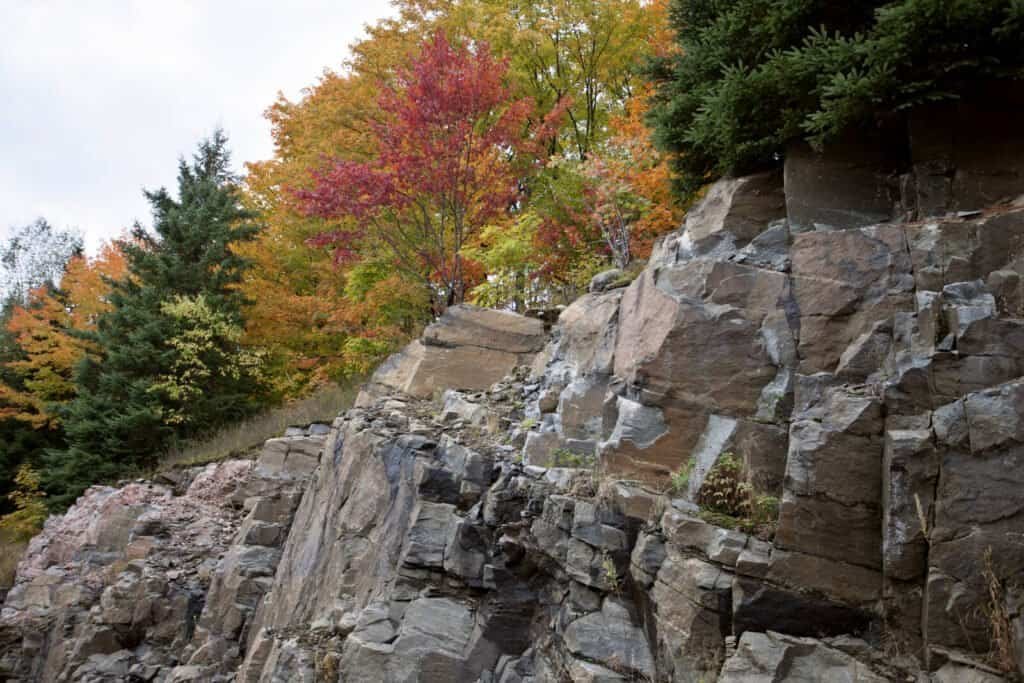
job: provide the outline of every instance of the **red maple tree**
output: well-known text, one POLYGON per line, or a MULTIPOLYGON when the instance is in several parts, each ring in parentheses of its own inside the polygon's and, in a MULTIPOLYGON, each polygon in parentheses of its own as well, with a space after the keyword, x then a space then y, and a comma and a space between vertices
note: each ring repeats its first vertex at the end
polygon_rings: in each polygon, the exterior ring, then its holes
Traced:
POLYGON ((512 207, 519 192, 515 164, 516 152, 524 147, 526 122, 533 105, 529 100, 515 100, 506 84, 507 62, 493 57, 486 43, 471 47, 451 43, 442 31, 423 44, 419 57, 383 90, 378 103, 384 117, 374 126, 380 152, 374 160, 364 162, 336 159, 314 172, 312 188, 293 191, 305 213, 329 219, 342 219, 348 227, 324 233, 309 240, 312 246, 333 246, 337 262, 358 258, 358 246, 368 238, 378 238, 392 250, 398 267, 428 285, 437 311, 464 300, 469 270, 460 252, 467 239, 512 207))

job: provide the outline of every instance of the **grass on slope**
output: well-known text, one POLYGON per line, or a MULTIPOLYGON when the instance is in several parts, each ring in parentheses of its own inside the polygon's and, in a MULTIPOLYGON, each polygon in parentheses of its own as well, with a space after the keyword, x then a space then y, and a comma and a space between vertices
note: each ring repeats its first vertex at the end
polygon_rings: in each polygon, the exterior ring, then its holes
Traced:
POLYGON ((323 387, 307 397, 265 411, 235 425, 226 428, 207 438, 184 444, 168 453, 161 463, 160 469, 204 464, 247 454, 262 445, 267 439, 282 435, 287 427, 294 426, 305 426, 316 422, 330 424, 337 415, 352 406, 358 391, 360 381, 342 385, 333 384, 323 387))

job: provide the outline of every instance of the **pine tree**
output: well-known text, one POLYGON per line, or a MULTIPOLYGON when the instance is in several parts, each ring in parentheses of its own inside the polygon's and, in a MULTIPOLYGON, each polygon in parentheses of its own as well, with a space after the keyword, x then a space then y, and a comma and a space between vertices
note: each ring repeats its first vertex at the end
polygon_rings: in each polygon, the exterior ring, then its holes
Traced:
POLYGON ((232 246, 252 239, 257 231, 254 214, 242 207, 234 176, 230 172, 226 136, 218 130, 211 139, 202 142, 191 162, 180 160, 177 199, 165 189, 145 192, 153 210, 153 233, 137 224, 130 239, 120 244, 127 261, 128 276, 113 283, 110 295, 111 310, 101 315, 91 339, 100 352, 86 357, 75 373, 77 396, 61 415, 70 448, 48 454, 43 480, 54 508, 68 503, 88 484, 152 463, 172 441, 198 435, 254 412, 262 388, 258 370, 239 346, 244 301, 237 288, 248 262, 233 252, 232 246), (203 315, 188 314, 198 307, 203 315))
POLYGON ((674 154, 683 192, 691 191, 718 175, 743 173, 780 163, 788 141, 804 138, 817 146, 857 129, 929 101, 958 98, 983 79, 1019 79, 1024 75, 1024 4, 1016 0, 871 0, 864 2, 836 2, 832 0, 673 0, 669 15, 681 50, 652 63, 650 71, 659 88, 649 118, 658 146, 674 154))

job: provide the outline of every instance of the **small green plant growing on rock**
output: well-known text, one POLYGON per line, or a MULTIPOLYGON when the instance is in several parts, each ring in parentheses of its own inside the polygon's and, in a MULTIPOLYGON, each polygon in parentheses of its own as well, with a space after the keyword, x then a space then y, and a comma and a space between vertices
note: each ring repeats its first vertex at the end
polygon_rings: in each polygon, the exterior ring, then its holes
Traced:
POLYGON ((618 592, 621 586, 622 579, 619 574, 613 558, 608 552, 604 552, 602 560, 602 569, 606 583, 610 586, 613 592, 618 592))
POLYGON ((753 488, 745 479, 742 465, 732 453, 723 453, 708 472, 698 493, 697 502, 704 510, 739 518, 750 516, 751 511, 751 502, 753 495, 753 488))
POLYGON ((586 467, 590 464, 588 456, 570 450, 565 448, 556 448, 551 455, 552 467, 575 468, 581 468, 586 467))
POLYGON ((755 495, 751 503, 751 513, 748 519, 741 521, 741 527, 745 532, 762 536, 773 537, 778 520, 780 503, 779 499, 775 496, 763 494, 755 495))
POLYGON ((694 465, 694 461, 691 458, 684 463, 674 472, 670 475, 671 479, 669 489, 669 493, 678 495, 684 493, 688 490, 690 479, 694 465))
POLYGON ((700 516, 707 522, 726 528, 736 529, 768 539, 773 538, 779 512, 779 499, 774 496, 757 493, 748 480, 742 463, 731 453, 723 453, 707 474, 697 496, 697 502, 701 509, 700 516))

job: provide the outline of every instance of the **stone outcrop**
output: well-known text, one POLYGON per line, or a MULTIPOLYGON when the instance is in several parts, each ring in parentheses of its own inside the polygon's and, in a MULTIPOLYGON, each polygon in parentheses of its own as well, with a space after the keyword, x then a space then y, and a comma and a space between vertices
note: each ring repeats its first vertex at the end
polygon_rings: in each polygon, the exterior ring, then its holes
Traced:
POLYGON ((485 389, 506 375, 518 365, 527 364, 546 342, 542 321, 501 311, 461 305, 449 308, 439 320, 427 327, 421 338, 383 363, 373 375, 357 400, 357 405, 365 405, 376 397, 396 390, 418 398, 429 398, 440 388, 475 390, 485 389))
POLYGON ((270 588, 293 512, 302 494, 303 484, 317 464, 328 428, 316 424, 298 434, 268 441, 256 460, 231 460, 198 468, 165 472, 161 483, 135 482, 119 488, 91 487, 64 516, 49 519, 43 532, 33 539, 0 615, 0 679, 26 681, 94 681, 207 680, 236 668, 249 619, 260 596, 270 588))
POLYGON ((1024 178, 1024 141, 1018 133, 1019 125, 1015 113, 1024 102, 1020 89, 998 83, 982 85, 967 96, 916 109, 910 115, 911 158, 912 170, 903 179, 905 204, 922 216, 942 215, 951 212, 974 211, 1020 196, 1024 178))
POLYGON ((324 428, 269 440, 256 461, 233 461, 190 472, 173 486, 133 483, 120 489, 94 488, 34 541, 0 619, 0 674, 14 680, 275 681, 474 681, 485 683, 568 681, 998 681, 1020 676, 1024 639, 1024 207, 1009 202, 960 215, 948 212, 990 195, 970 189, 986 175, 967 154, 949 153, 953 183, 938 189, 922 142, 902 176, 870 148, 830 159, 802 150, 788 156, 785 172, 719 181, 690 213, 682 230, 661 239, 645 269, 627 286, 623 273, 604 274, 546 330, 540 319, 456 306, 374 374, 355 407, 324 428), (729 463, 737 463, 747 507, 726 514, 708 507, 708 490, 729 463))

